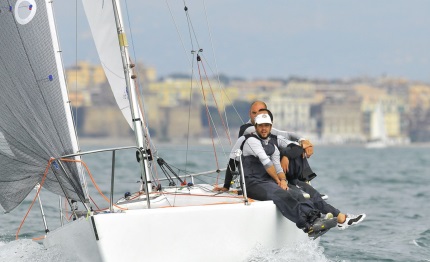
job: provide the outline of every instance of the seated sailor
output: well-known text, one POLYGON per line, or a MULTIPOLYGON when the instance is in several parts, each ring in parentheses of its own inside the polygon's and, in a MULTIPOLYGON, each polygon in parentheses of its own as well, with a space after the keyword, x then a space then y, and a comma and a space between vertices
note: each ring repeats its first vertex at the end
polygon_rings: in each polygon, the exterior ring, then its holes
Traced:
POLYGON ((240 137, 233 148, 230 158, 237 161, 235 153, 237 148, 242 148, 243 165, 246 189, 249 197, 258 200, 272 200, 283 215, 287 218, 295 223, 298 227, 311 234, 320 231, 326 232, 328 229, 337 225, 339 229, 344 229, 352 225, 358 224, 365 218, 366 214, 361 214, 357 216, 344 214, 323 200, 318 192, 311 186, 305 183, 308 186, 298 185, 288 185, 287 178, 280 164, 280 154, 279 147, 284 147, 291 142, 280 136, 271 135, 272 120, 271 116, 266 112, 260 112, 255 118, 255 126, 256 132, 250 135, 240 137), (309 194, 310 198, 306 199, 303 195, 302 190, 309 194), (324 217, 324 214, 330 214, 324 217))
MULTIPOLYGON (((289 144, 281 152, 281 165, 285 174, 289 177, 297 177, 300 181, 304 181, 308 182, 313 179, 316 175, 312 170, 307 160, 313 153, 313 146, 310 141, 292 132, 282 131, 276 129, 272 127, 271 134, 281 136, 288 140, 289 144)), ((254 120, 256 115, 265 110, 273 119, 271 112, 267 109, 267 105, 262 101, 256 101, 251 104, 249 111, 250 120, 240 127, 239 136, 255 133, 255 124, 254 120)), ((229 161, 225 175, 224 186, 221 188, 216 188, 217 191, 229 191, 233 177, 232 169, 235 163, 229 161)), ((324 200, 329 198, 325 195, 321 194, 324 200)))

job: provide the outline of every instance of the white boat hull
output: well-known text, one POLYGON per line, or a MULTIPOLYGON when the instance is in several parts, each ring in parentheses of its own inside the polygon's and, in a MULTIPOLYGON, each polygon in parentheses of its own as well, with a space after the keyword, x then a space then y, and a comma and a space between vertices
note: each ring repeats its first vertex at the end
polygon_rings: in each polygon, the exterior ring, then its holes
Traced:
POLYGON ((178 261, 242 261, 249 257, 252 251, 257 247, 269 249, 278 249, 308 238, 306 234, 295 226, 295 224, 283 217, 272 201, 256 201, 247 206, 243 204, 228 204, 166 208, 129 210, 119 213, 101 213, 93 216, 95 230, 91 219, 81 218, 49 233, 44 241, 44 245, 48 248, 54 246, 61 248, 63 252, 84 261, 139 261, 143 259, 147 261, 165 261, 171 259, 178 261))

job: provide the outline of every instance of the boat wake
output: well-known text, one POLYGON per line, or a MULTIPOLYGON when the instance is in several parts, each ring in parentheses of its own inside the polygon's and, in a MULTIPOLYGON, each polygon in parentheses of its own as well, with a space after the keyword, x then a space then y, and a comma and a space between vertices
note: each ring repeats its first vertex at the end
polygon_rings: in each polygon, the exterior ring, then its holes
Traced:
POLYGON ((327 259, 323 253, 324 252, 324 248, 318 245, 319 241, 307 240, 306 241, 302 241, 290 246, 286 247, 280 249, 272 250, 265 249, 261 247, 256 247, 251 256, 244 261, 248 262, 293 262, 306 261, 327 262, 331 260, 327 259))
POLYGON ((0 242, 0 261, 5 262, 10 262, 49 261, 68 262, 72 262, 79 261, 78 259, 71 257, 65 257, 60 249, 52 248, 47 249, 42 245, 32 240, 28 239, 22 239, 9 242, 0 242))
MULTIPOLYGON (((80 261, 76 258, 70 257, 70 255, 65 255, 60 249, 52 248, 47 249, 42 245, 29 239, 22 239, 9 242, 0 242, 0 261, 5 262, 12 262, 47 261, 70 262, 80 261)), ((256 247, 250 256, 243 261, 248 262, 284 262, 307 261, 326 262, 331 261, 323 255, 324 249, 318 245, 318 241, 306 240, 291 246, 275 250, 271 250, 265 249, 260 246, 256 247)))

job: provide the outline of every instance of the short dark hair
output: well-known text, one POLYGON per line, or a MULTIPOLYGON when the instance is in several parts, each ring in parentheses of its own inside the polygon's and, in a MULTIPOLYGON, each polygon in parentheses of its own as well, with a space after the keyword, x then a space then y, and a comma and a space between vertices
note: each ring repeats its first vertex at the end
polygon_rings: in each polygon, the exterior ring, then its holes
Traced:
POLYGON ((273 116, 270 110, 266 108, 262 108, 264 109, 261 109, 257 112, 261 112, 266 111, 268 114, 270 118, 272 123, 273 123, 273 116))

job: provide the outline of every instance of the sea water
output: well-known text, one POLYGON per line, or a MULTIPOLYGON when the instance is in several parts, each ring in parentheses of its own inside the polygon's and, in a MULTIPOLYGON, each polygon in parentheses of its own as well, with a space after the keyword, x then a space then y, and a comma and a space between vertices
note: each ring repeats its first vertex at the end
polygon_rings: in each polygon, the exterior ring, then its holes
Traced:
MULTIPOLYGON (((430 158, 429 147, 391 147, 383 149, 367 149, 360 147, 317 147, 309 162, 318 176, 311 182, 320 192, 329 195, 328 202, 345 213, 366 213, 367 217, 363 223, 343 231, 333 229, 320 238, 320 243, 311 240, 276 250, 266 250, 257 246, 251 255, 243 260, 255 262, 288 261, 430 261, 430 158)), ((30 239, 43 235, 44 228, 39 208, 35 205, 21 230, 19 239, 15 241, 15 233, 34 196, 34 191, 16 210, 8 214, 0 214, 0 261, 78 261, 74 258, 62 254, 61 250, 51 249, 47 250, 40 244, 30 239)), ((184 168, 180 163, 188 160, 187 171, 199 171, 222 168, 226 165, 227 156, 218 152, 219 167, 214 163, 208 164, 207 159, 214 157, 210 147, 200 146, 189 148, 188 154, 184 148, 176 146, 163 146, 158 149, 162 157, 176 167, 184 168)), ((116 153, 116 178, 115 200, 128 191, 134 192, 138 187, 139 172, 134 165, 135 159, 134 152, 126 153, 116 153)), ((111 154, 88 156, 84 158, 98 184, 108 196, 110 188, 111 154)), ((45 192, 41 195, 49 228, 53 229, 59 226, 59 215, 54 211, 58 203, 58 199, 49 203, 52 194, 45 192)), ((224 231, 213 225, 208 225, 208 235, 224 231)), ((210 256, 216 256, 216 247, 210 256)), ((103 200, 99 198, 96 202, 103 200)))

